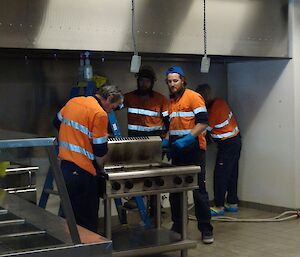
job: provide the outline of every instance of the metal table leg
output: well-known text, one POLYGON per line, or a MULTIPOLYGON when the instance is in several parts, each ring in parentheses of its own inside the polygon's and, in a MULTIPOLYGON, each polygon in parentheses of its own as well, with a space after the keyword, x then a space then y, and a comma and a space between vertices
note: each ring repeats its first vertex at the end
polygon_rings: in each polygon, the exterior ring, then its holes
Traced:
POLYGON ((75 217, 73 211, 68 193, 64 180, 64 178, 62 172, 58 163, 56 151, 54 145, 47 147, 47 150, 51 167, 52 167, 55 180, 59 194, 61 197, 61 205, 68 224, 69 229, 72 240, 74 244, 80 244, 81 242, 77 228, 76 223, 75 217))
POLYGON ((111 220, 111 198, 107 198, 104 200, 104 204, 105 220, 105 237, 109 239, 113 238, 112 237, 111 220))

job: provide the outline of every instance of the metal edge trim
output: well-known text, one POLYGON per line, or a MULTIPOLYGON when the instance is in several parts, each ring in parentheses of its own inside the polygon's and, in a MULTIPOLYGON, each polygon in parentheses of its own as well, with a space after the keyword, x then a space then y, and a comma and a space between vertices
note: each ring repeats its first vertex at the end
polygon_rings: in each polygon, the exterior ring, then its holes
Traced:
POLYGON ((177 192, 188 191, 192 190, 197 189, 199 188, 198 184, 197 186, 183 187, 185 188, 179 187, 181 188, 164 189, 152 191, 144 191, 128 193, 121 192, 123 193, 105 195, 104 199, 109 198, 115 198, 131 196, 151 195, 154 195, 160 193, 172 193, 177 192))
POLYGON ((115 257, 123 257, 140 256, 142 250, 143 254, 144 255, 158 253, 166 252, 171 251, 182 250, 190 248, 194 248, 197 246, 197 242, 192 240, 183 240, 178 242, 166 245, 155 247, 148 247, 131 250, 125 251, 113 251, 112 255, 115 257))
POLYGON ((111 173, 107 172, 108 176, 108 180, 131 179, 129 178, 142 178, 145 173, 150 171, 152 173, 146 175, 151 175, 151 177, 156 177, 168 175, 179 175, 178 173, 181 172, 180 175, 182 175, 193 173, 200 173, 200 166, 191 167, 189 166, 184 166, 180 167, 176 166, 178 167, 166 168, 162 168, 155 170, 151 170, 147 171, 145 170, 137 171, 123 172, 119 172, 111 173))

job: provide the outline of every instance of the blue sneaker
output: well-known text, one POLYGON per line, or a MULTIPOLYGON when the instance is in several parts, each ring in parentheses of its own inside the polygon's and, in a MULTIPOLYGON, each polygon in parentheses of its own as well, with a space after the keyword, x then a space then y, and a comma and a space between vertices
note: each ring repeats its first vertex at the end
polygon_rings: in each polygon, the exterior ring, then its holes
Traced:
POLYGON ((238 212, 238 205, 236 204, 225 204, 225 206, 224 210, 227 212, 235 213, 238 212))
POLYGON ((222 208, 216 207, 212 207, 210 208, 211 216, 215 217, 216 216, 224 216, 224 209, 222 208))

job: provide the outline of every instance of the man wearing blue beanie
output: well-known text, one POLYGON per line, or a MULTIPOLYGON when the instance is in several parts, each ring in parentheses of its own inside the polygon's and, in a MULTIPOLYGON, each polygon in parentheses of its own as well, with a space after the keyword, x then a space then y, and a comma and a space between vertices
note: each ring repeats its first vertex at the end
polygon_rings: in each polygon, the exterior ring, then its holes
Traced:
MULTIPOLYGON (((169 88, 170 96, 169 111, 168 109, 170 123, 168 132, 169 138, 164 140, 163 147, 169 146, 171 152, 172 164, 180 166, 185 165, 198 165, 202 168, 198 176, 199 189, 193 190, 193 195, 195 207, 195 213, 198 223, 198 227, 202 234, 202 242, 208 244, 213 243, 213 228, 210 222, 211 216, 208 200, 208 196, 205 184, 205 153, 206 147, 205 132, 208 121, 208 116, 203 97, 199 94, 189 89, 185 88, 186 84, 184 71, 178 66, 171 66, 166 72, 166 82, 169 88)), ((180 210, 180 193, 170 193, 170 201, 173 225, 172 230, 181 233, 181 225, 182 218, 180 210)))

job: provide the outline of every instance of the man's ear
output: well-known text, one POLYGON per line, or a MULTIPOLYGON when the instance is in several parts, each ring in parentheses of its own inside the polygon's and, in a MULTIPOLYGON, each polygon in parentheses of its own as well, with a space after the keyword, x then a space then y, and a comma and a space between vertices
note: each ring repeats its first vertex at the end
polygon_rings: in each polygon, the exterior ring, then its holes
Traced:
POLYGON ((185 86, 185 78, 183 77, 181 78, 183 86, 185 86))
POLYGON ((108 98, 108 94, 106 93, 105 93, 101 95, 104 99, 107 99, 108 98))
POLYGON ((111 95, 106 98, 109 103, 113 103, 111 102, 113 97, 112 95, 111 95))

